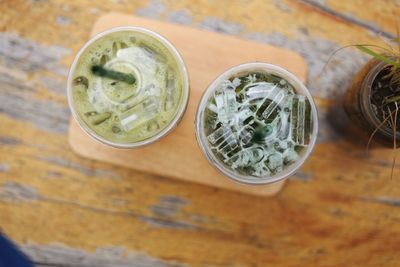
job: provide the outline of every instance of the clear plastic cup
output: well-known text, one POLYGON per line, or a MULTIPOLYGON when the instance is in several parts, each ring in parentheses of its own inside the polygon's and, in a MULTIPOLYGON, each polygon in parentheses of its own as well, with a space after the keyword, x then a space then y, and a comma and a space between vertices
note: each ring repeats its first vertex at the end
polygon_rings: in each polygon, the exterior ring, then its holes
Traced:
POLYGON ((80 49, 71 66, 67 83, 67 91, 69 106, 73 116, 85 132, 95 139, 105 144, 119 148, 133 148, 153 143, 169 133, 177 126, 185 111, 189 97, 189 80, 187 71, 182 58, 176 49, 167 39, 152 31, 138 27, 118 27, 107 30, 96 35, 92 38, 80 49))
POLYGON ((201 149, 210 163, 226 176, 237 182, 248 184, 267 184, 276 182, 286 179, 300 168, 310 154, 316 142, 318 127, 317 110, 311 95, 307 89, 297 77, 288 71, 276 65, 255 62, 243 64, 232 68, 223 73, 211 83, 203 95, 198 107, 195 124, 197 140, 201 149))

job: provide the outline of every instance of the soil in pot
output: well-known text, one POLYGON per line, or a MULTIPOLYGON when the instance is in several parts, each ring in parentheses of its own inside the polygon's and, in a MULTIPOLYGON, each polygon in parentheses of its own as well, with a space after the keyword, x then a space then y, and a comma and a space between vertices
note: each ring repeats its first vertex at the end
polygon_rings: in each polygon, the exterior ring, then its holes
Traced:
POLYGON ((386 131, 391 131, 393 136, 395 126, 397 134, 400 134, 400 116, 396 114, 396 109, 400 109, 400 81, 394 81, 390 66, 387 66, 379 72, 372 84, 371 89, 371 96, 370 100, 373 113, 380 122, 386 121, 383 125, 386 131))
POLYGON ((373 135, 374 140, 388 147, 393 147, 394 143, 394 127, 396 128, 397 146, 400 144, 400 81, 395 81, 391 72, 391 66, 373 59, 364 66, 355 77, 351 86, 346 94, 344 105, 346 112, 353 122, 362 128, 367 136, 373 135), (399 109, 398 115, 396 115, 396 109, 399 109))

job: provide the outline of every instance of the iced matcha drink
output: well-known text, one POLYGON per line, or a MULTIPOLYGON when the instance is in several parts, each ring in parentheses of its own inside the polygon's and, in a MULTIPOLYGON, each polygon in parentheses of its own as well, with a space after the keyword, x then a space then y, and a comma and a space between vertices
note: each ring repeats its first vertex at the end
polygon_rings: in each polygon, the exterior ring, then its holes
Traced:
POLYGON ((121 27, 112 29, 95 36, 80 51, 76 57, 71 68, 68 81, 68 97, 70 106, 74 116, 85 131, 95 138, 107 144, 118 147, 136 147, 156 141, 174 128, 182 116, 188 101, 189 90, 187 73, 183 62, 177 51, 167 40, 155 33, 141 28, 129 27, 121 27))
POLYGON ((310 153, 315 143, 317 132, 317 117, 315 105, 309 92, 295 76, 282 68, 273 65, 262 63, 250 63, 238 66, 229 70, 216 79, 209 87, 203 96, 198 109, 196 121, 196 133, 201 148, 211 163, 227 176, 237 181, 252 184, 263 184, 275 182, 287 177, 301 166, 310 153))

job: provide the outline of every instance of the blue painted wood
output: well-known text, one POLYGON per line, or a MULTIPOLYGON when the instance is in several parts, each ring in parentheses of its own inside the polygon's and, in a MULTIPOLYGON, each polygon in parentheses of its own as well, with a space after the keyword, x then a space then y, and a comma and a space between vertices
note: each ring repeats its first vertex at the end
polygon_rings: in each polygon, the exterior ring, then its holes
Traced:
POLYGON ((4 236, 0 235, 0 267, 33 267, 33 266, 28 258, 20 251, 17 248, 13 243, 4 236))

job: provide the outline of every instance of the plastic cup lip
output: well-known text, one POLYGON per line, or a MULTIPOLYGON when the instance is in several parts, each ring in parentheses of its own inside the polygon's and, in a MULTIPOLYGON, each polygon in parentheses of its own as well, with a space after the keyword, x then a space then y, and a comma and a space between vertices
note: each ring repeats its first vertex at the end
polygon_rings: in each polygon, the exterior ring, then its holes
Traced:
POLYGON ((68 104, 74 119, 75 119, 82 130, 91 137, 104 144, 117 148, 137 148, 156 142, 171 132, 175 128, 182 118, 188 105, 190 91, 189 88, 189 75, 186 66, 182 57, 174 45, 163 36, 146 28, 133 26, 121 26, 119 27, 114 27, 98 33, 89 39, 80 49, 76 55, 70 68, 67 80, 67 94, 68 104), (180 71, 183 77, 183 94, 181 102, 175 116, 165 128, 155 135, 147 139, 132 143, 120 143, 111 141, 104 138, 99 135, 89 127, 86 124, 79 116, 76 111, 73 103, 72 90, 73 75, 78 61, 81 56, 90 45, 99 39, 107 35, 117 32, 122 32, 125 31, 132 31, 146 34, 154 38, 166 47, 172 54, 178 65, 179 65, 180 71))
POLYGON ((216 78, 207 88, 203 94, 199 103, 195 120, 195 128, 196 138, 201 150, 211 164, 220 172, 232 180, 239 183, 249 185, 263 185, 275 183, 287 179, 299 169, 310 155, 314 148, 316 142, 318 130, 318 116, 316 106, 311 94, 303 83, 293 74, 287 70, 279 66, 267 63, 259 62, 250 62, 235 66, 227 70, 216 78), (299 91, 299 93, 305 95, 310 102, 313 119, 313 128, 310 142, 301 158, 296 161, 283 171, 271 177, 265 177, 265 178, 246 176, 234 172, 230 169, 224 166, 215 156, 209 148, 203 129, 203 113, 206 107, 207 102, 216 87, 220 85, 222 81, 230 78, 234 75, 241 72, 247 72, 255 70, 262 71, 277 75, 285 79, 294 86, 295 89, 299 91))

